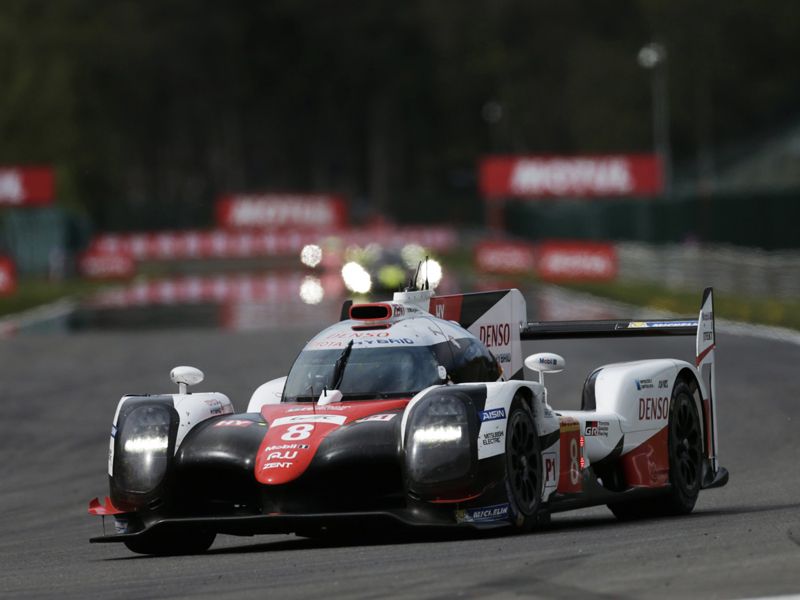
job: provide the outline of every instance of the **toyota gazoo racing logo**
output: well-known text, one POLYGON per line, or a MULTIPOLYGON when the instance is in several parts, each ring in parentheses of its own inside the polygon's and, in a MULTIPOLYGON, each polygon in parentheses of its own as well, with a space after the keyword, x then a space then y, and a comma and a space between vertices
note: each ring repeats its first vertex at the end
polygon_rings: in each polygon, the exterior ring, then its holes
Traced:
POLYGON ((458 511, 457 516, 459 521, 472 523, 491 522, 504 520, 508 520, 510 516, 510 505, 507 503, 458 511))

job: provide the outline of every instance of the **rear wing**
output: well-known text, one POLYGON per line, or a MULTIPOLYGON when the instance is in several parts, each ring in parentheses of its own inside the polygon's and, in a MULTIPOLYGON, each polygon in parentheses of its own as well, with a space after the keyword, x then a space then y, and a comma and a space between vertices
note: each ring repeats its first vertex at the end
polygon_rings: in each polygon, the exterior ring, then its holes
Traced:
POLYGON ((657 336, 695 336, 697 332, 698 320, 667 320, 634 321, 630 320, 602 320, 530 322, 523 326, 520 333, 522 341, 531 340, 582 338, 638 337, 657 336))

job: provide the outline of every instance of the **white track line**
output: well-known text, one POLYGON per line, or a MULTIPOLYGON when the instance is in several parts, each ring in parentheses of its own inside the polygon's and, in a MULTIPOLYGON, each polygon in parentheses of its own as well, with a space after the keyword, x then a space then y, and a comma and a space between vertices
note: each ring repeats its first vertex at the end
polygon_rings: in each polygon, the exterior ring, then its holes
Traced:
POLYGON ((0 337, 5 336, 12 335, 28 327, 34 326, 39 323, 59 318, 68 315, 76 309, 77 303, 73 300, 69 298, 64 298, 57 301, 30 309, 25 311, 0 318, 0 337))

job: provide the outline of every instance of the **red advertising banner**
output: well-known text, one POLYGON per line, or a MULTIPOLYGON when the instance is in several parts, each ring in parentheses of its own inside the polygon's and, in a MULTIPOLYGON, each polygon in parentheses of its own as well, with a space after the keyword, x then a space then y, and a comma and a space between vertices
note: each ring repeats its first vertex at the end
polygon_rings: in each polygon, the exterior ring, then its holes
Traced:
POLYGON ((55 178, 53 169, 49 167, 32 167, 0 166, 0 206, 21 206, 44 205, 51 204, 55 196, 55 178))
POLYGON ((659 195, 663 188, 662 165, 657 155, 639 154, 622 155, 552 156, 490 156, 482 159, 479 168, 480 188, 485 200, 501 200, 505 198, 529 198, 645 196, 659 195))
POLYGON ((82 253, 78 264, 80 273, 84 278, 99 280, 122 280, 132 278, 136 272, 136 263, 130 253, 121 251, 103 251, 95 250, 82 253))
POLYGON ((480 271, 488 273, 517 274, 530 274, 534 273, 536 262, 535 246, 531 243, 518 241, 482 241, 475 246, 474 255, 476 268, 480 271))
MULTIPOLYGON (((104 253, 127 253, 137 260, 157 260, 228 258, 253 258, 298 255, 306 244, 322 244, 329 236, 310 231, 240 231, 214 230, 124 234, 106 234, 96 237, 91 244, 90 251, 104 253)), ((458 236, 455 229, 448 227, 411 227, 345 230, 335 234, 344 247, 352 244, 364 246, 377 240, 385 247, 400 247, 412 242, 432 251, 445 252, 453 249, 458 244, 458 236)))
MULTIPOLYGON (((90 301, 91 305, 98 307, 121 307, 207 303, 246 302, 301 302, 301 288, 308 278, 304 273, 284 274, 250 275, 242 274, 206 276, 185 276, 156 280, 143 281, 124 288, 113 289, 97 293, 90 301)), ((325 297, 339 299, 343 294, 344 287, 339 273, 330 273, 314 281, 320 292, 320 300, 325 297)))
POLYGON ((248 228, 283 228, 329 230, 341 228, 347 225, 347 205, 342 197, 331 195, 277 194, 255 194, 253 195, 228 195, 219 199, 216 208, 218 226, 229 229, 248 228))
POLYGON ((553 241, 541 243, 538 249, 537 271, 540 278, 550 281, 561 281, 574 280, 603 281, 612 280, 616 277, 618 270, 618 259, 614 245, 610 243, 600 242, 576 242, 553 241))
POLYGON ((16 271, 14 263, 10 258, 6 257, 0 256, 0 297, 5 296, 9 296, 15 293, 17 285, 16 271))

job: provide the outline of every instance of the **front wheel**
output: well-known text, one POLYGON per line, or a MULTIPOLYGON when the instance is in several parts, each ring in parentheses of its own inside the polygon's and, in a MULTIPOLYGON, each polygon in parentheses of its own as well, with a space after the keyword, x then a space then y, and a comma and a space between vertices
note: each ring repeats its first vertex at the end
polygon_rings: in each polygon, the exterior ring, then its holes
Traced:
POLYGON ((674 386, 670 407, 668 427, 668 445, 670 490, 663 496, 648 500, 608 505, 614 515, 623 520, 637 518, 689 514, 693 509, 698 497, 701 485, 703 451, 702 446, 702 427, 691 388, 685 382, 681 381, 674 386))
POLYGON ((507 492, 513 515, 515 528, 524 531, 532 530, 536 525, 546 523, 548 515, 540 509, 543 484, 543 471, 540 442, 531 411, 524 399, 518 394, 512 402, 508 419, 506 438, 506 482, 507 492))

